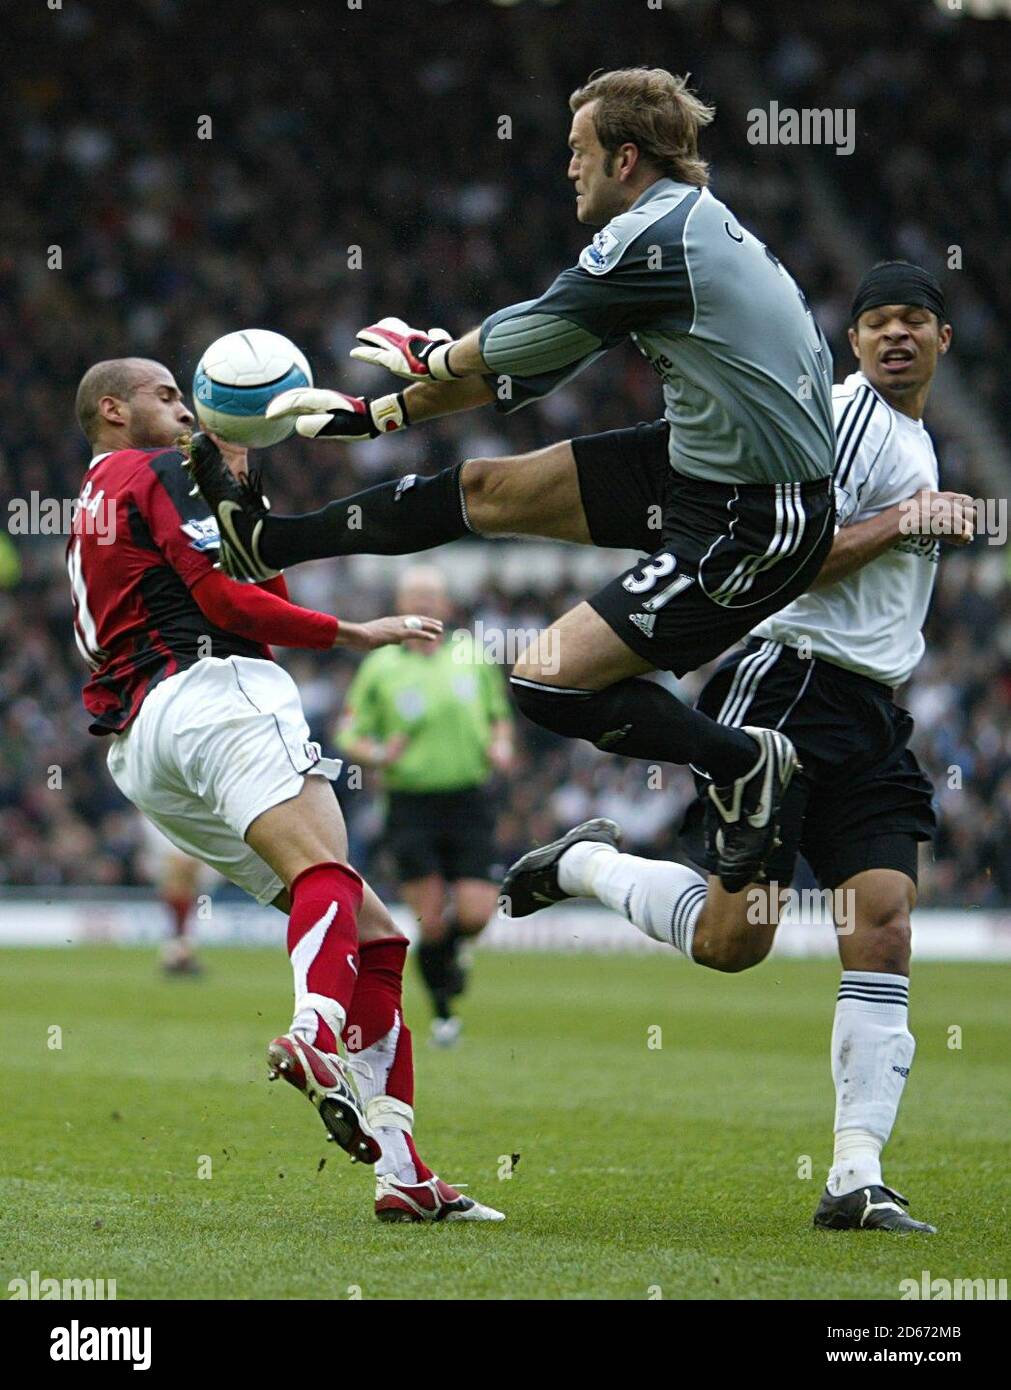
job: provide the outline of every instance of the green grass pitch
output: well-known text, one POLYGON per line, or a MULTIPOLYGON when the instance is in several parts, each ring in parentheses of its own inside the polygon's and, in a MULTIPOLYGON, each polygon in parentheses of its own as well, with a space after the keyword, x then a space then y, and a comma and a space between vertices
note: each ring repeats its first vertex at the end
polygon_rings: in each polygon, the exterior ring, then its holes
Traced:
POLYGON ((0 951, 4 1071, 0 1291, 16 1276, 116 1278, 119 1298, 847 1298, 898 1299, 902 1278, 1006 1277, 1008 1211, 1007 1110, 1011 1064, 1011 967, 925 964, 914 970, 911 1017, 919 1048, 884 1173, 941 1232, 934 1238, 814 1232, 809 1224, 830 1157, 833 1098, 827 1049, 839 969, 832 962, 772 961, 740 977, 722 977, 664 957, 479 953, 465 1006, 466 1040, 454 1053, 428 1047, 426 1009, 412 977, 407 1006, 414 1020, 419 1148, 433 1168, 508 1213, 498 1225, 383 1226, 373 1218, 370 1173, 327 1143, 317 1117, 294 1090, 265 1080, 264 1047, 290 1018, 290 974, 283 948, 208 950, 202 980, 162 981, 150 950, 87 948, 0 951), (211 1159, 211 1177, 197 1177, 203 1155, 211 1159), (502 1156, 520 1155, 510 1179, 502 1156))

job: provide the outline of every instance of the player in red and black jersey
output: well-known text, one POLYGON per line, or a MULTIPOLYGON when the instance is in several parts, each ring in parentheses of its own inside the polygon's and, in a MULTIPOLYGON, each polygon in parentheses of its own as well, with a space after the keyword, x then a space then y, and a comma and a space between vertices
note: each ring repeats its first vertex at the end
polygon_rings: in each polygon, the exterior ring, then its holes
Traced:
POLYGON ((324 648, 345 644, 363 651, 411 638, 434 641, 442 623, 412 614, 355 625, 291 604, 279 573, 257 584, 236 582, 214 568, 219 544, 216 523, 192 489, 187 467, 241 493, 246 451, 197 434, 185 453, 174 442, 195 423, 170 372, 156 361, 129 358, 97 363, 84 375, 77 393, 78 419, 95 452, 79 498, 68 554, 78 645, 93 671, 83 694, 92 732, 109 740, 108 766, 120 789, 178 849, 211 865, 255 896, 289 914, 288 941, 296 989, 293 1023, 268 1049, 269 1074, 286 1078, 315 1105, 331 1137, 355 1158, 377 1165, 376 1213, 383 1220, 497 1220, 502 1215, 457 1192, 425 1166, 413 1144, 413 1069, 410 1034, 402 1020, 402 973, 407 944, 380 901, 348 863, 347 835, 339 805, 324 779, 337 777, 341 764, 323 757, 311 739, 294 682, 272 658, 269 645, 324 648))
MULTIPOLYGON (((195 423, 169 370, 143 358, 96 364, 83 379, 77 396, 80 422, 98 448, 80 494, 76 520, 68 548, 68 564, 74 595, 76 640, 94 673, 83 694, 94 734, 121 732, 137 714, 146 695, 160 682, 210 653, 272 659, 267 643, 325 649, 338 644, 338 619, 291 606, 281 575, 254 588, 233 583, 217 571, 217 526, 200 497, 194 497, 177 439, 195 423), (124 397, 106 389, 108 380, 124 397)), ((380 644, 356 625, 343 624, 340 641, 365 649, 380 644)), ((237 466, 243 466, 245 451, 225 445, 237 466)))

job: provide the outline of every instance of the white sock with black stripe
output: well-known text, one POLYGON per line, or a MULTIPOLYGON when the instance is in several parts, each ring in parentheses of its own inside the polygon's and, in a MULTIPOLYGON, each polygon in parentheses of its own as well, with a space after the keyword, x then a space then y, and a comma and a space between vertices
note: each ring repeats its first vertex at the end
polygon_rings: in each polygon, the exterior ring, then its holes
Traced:
POLYGON ((915 1041, 908 1029, 908 978, 883 972, 843 971, 837 1002, 831 1044, 831 1063, 836 1092, 835 1151, 826 1187, 834 1195, 842 1195, 863 1186, 882 1184, 880 1154, 891 1133, 915 1050, 915 1041))
POLYGON ((680 951, 690 959, 695 927, 706 897, 707 881, 694 870, 674 862, 650 860, 616 851, 612 846, 591 842, 580 842, 566 850, 559 862, 559 885, 573 896, 594 897, 622 915, 646 935, 680 951))

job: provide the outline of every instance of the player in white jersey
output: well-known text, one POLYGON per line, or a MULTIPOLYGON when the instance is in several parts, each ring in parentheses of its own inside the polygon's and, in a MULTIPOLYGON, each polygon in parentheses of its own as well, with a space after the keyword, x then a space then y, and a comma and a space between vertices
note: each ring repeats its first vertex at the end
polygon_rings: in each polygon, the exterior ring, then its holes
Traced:
MULTIPOLYGON (((911 913, 916 897, 918 842, 933 836, 932 788, 907 746, 913 720, 893 702, 893 688, 906 680, 923 652, 922 628, 936 575, 940 537, 964 545, 973 535, 971 498, 938 490, 937 462, 921 417, 938 358, 948 350, 951 336, 939 284, 919 267, 890 261, 867 272, 854 300, 849 338, 861 368, 833 391, 837 429, 836 496, 840 528, 816 585, 754 632, 711 677, 698 706, 727 725, 756 722, 788 733, 804 763, 784 802, 780 843, 763 880, 734 895, 686 866, 620 854, 618 826, 608 820, 587 821, 553 844, 529 853, 508 871, 504 886, 512 916, 523 915, 568 896, 595 897, 624 915, 648 935, 719 971, 740 971, 761 962, 770 950, 798 852, 806 857, 822 889, 830 889, 843 972, 830 1054, 837 1098, 834 1160, 814 1223, 820 1227, 934 1231, 904 1212, 905 1200, 883 1183, 879 1156, 893 1125, 916 1045, 907 1025, 911 913)), ((693 856, 711 870, 713 822, 701 798, 688 817, 693 856)))

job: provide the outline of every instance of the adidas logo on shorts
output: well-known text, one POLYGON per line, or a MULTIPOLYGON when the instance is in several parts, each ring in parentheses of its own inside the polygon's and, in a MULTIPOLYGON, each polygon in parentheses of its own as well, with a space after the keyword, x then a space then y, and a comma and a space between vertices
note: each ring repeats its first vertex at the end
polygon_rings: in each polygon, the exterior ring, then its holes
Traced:
POLYGON ((654 631, 656 620, 656 614, 634 613, 629 615, 629 619, 646 637, 652 637, 654 631))

